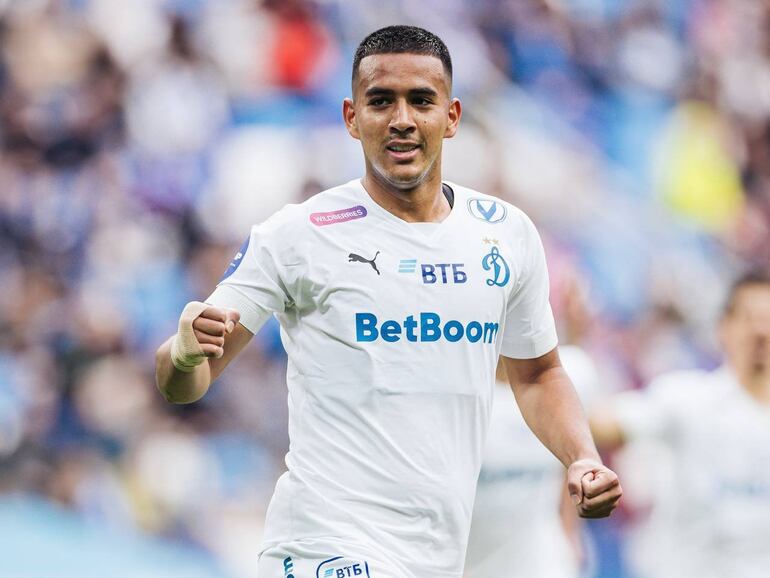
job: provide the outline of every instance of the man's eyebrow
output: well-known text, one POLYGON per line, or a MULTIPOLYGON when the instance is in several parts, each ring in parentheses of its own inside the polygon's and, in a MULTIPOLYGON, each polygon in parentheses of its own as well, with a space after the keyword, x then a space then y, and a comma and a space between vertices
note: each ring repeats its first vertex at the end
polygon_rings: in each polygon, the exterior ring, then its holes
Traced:
POLYGON ((438 92, 432 88, 428 87, 421 87, 419 88, 413 89, 409 91, 409 95, 432 96, 438 96, 438 92))
POLYGON ((376 86, 370 88, 365 91, 365 96, 368 97, 372 96, 391 95, 395 94, 394 90, 376 86))
MULTIPOLYGON (((395 90, 387 88, 374 86, 365 91, 365 97, 380 96, 391 96, 395 94, 395 90)), ((434 89, 429 87, 417 87, 419 88, 410 89, 407 93, 411 96, 438 96, 438 92, 434 89)))

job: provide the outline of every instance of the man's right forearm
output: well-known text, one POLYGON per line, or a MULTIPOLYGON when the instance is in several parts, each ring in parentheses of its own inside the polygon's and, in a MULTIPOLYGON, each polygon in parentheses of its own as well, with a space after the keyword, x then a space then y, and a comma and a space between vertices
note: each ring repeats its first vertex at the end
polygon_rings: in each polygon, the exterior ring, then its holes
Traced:
POLYGON ((197 366, 190 373, 181 371, 174 366, 171 360, 171 344, 174 337, 171 337, 160 346, 156 354, 156 382, 159 390, 168 402, 179 404, 191 403, 201 398, 207 391, 211 383, 211 373, 209 364, 207 360, 197 366))

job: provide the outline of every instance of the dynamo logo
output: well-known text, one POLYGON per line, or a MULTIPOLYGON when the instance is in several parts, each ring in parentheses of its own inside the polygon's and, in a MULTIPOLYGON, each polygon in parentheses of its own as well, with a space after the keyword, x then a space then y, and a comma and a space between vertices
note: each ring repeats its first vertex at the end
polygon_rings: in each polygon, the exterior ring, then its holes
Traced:
POLYGON ((438 313, 430 312, 421 312, 417 318, 413 315, 409 315, 401 322, 394 320, 385 320, 380 324, 377 316, 372 313, 356 313, 356 341, 361 342, 374 342, 380 339, 386 342, 392 343, 400 341, 404 338, 410 342, 435 342, 443 339, 450 342, 457 342, 464 339, 472 343, 480 342, 489 344, 496 343, 499 327, 499 323, 472 321, 466 324, 456 320, 450 320, 442 324, 442 319, 438 313))
POLYGON ((492 276, 485 281, 488 286, 498 286, 502 287, 506 285, 510 279, 510 269, 507 263, 498 250, 497 246, 493 246, 489 253, 482 258, 482 266, 485 271, 492 271, 492 276))

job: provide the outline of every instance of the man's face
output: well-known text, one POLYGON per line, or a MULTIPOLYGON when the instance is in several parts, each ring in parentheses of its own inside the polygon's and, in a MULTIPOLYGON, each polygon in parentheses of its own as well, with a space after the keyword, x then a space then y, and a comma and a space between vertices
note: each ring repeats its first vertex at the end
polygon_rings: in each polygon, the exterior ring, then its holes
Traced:
POLYGON ((427 55, 405 54, 381 54, 367 56, 361 60, 353 88, 353 100, 345 99, 343 113, 350 134, 361 141, 368 170, 380 181, 401 190, 409 190, 416 187, 435 171, 439 170, 443 139, 454 136, 461 113, 460 101, 450 98, 450 81, 439 58, 427 55))
POLYGON ((735 298, 733 310, 725 315, 722 321, 720 330, 722 342, 729 362, 739 374, 753 376, 765 375, 770 372, 770 286, 763 284, 755 284, 741 288, 735 298))

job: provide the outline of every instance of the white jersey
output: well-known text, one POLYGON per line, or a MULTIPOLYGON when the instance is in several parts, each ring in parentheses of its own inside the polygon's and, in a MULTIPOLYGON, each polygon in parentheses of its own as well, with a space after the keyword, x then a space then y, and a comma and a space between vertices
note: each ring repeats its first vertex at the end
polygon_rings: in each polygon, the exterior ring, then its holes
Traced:
MULTIPOLYGON (((485 578, 491 576, 536 576, 540 578, 576 578, 579 574, 578 560, 562 525, 560 507, 565 484, 565 468, 535 436, 526 424, 508 383, 501 383, 496 387, 493 411, 477 491, 466 560, 465 578, 485 578)), ((592 361, 580 348, 573 346, 560 346, 560 357, 584 404, 590 403, 598 389, 598 374, 592 361)))
POLYGON ((616 402, 616 412, 624 429, 631 439, 653 438, 661 441, 670 452, 673 469, 667 487, 658 489, 661 500, 655 507, 652 527, 665 539, 653 541, 661 563, 654 568, 655 575, 662 577, 696 576, 706 578, 730 576, 734 578, 758 578, 767 576, 770 565, 770 408, 759 404, 744 391, 727 368, 712 372, 679 372, 659 378, 644 392, 631 392, 621 395, 616 402))
POLYGON ((208 302, 241 311, 241 324, 254 333, 273 312, 277 315, 288 356, 289 424, 290 448, 286 458, 287 472, 279 479, 267 515, 263 549, 305 539, 330 538, 330 543, 364 547, 388 557, 395 577, 457 577, 461 576, 474 495, 490 413, 497 355, 532 359, 556 347, 556 335, 548 297, 548 280, 542 245, 533 224, 520 210, 500 200, 451 184, 455 202, 449 216, 436 227, 412 226, 374 203, 358 180, 316 195, 300 205, 288 205, 253 231, 208 302))

